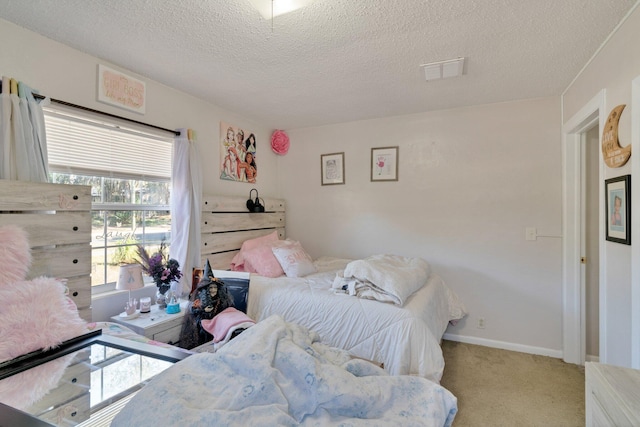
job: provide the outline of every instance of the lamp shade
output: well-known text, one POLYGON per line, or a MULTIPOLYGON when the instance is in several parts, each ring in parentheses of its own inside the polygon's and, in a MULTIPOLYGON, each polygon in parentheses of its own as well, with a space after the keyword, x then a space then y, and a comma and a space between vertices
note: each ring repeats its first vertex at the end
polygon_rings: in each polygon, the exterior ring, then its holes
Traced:
POLYGON ((120 267, 118 279, 116 283, 116 289, 121 290, 133 290, 143 288, 144 286, 142 271, 142 266, 138 264, 128 264, 120 267))

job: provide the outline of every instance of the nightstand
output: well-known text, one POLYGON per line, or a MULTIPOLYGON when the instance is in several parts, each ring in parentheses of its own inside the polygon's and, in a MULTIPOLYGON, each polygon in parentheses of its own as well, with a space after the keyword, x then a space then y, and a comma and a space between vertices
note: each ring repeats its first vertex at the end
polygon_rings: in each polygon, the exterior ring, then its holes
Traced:
POLYGON ((180 304, 181 312, 173 314, 167 314, 164 309, 159 309, 157 305, 152 305, 150 313, 142 313, 137 317, 133 319, 124 319, 118 315, 110 318, 115 322, 126 326, 141 335, 154 340, 171 344, 175 344, 179 342, 180 334, 182 328, 183 318, 189 302, 188 300, 183 300, 180 304))

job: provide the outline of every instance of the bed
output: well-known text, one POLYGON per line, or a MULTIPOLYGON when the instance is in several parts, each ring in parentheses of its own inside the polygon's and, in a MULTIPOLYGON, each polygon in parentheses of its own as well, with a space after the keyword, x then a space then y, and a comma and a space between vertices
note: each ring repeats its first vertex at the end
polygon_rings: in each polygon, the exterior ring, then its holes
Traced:
POLYGON ((331 286, 337 273, 343 270, 350 260, 323 257, 315 261, 319 272, 300 278, 283 277, 275 279, 256 275, 252 277, 249 292, 248 315, 258 321, 278 313, 289 321, 301 324, 318 333, 324 342, 332 346, 347 350, 355 356, 380 363, 392 375, 410 374, 424 377, 436 382, 440 381, 444 368, 444 361, 440 345, 441 338, 449 322, 463 317, 463 310, 455 297, 437 274, 431 273, 426 285, 419 290, 402 306, 332 292, 331 286))
MULTIPOLYGON (((247 315, 258 321, 277 314, 287 321, 300 324, 317 333, 323 343, 349 351, 353 355, 381 364, 388 373, 395 375, 415 375, 439 382, 443 373, 444 365, 440 342, 448 324, 465 316, 465 308, 436 272, 429 271, 427 283, 399 305, 336 293, 332 286, 337 274, 342 273, 352 260, 326 257, 313 260, 315 272, 307 275, 293 274, 301 277, 293 277, 283 274, 278 277, 272 262, 264 257, 269 254, 269 244, 278 245, 285 237, 285 202, 277 199, 265 199, 266 213, 249 213, 244 206, 246 199, 239 197, 226 197, 206 196, 203 204, 202 245, 202 262, 210 261, 218 269, 236 269, 236 264, 252 257, 252 267, 263 266, 257 269, 251 268, 247 315), (217 250, 212 250, 213 244, 206 242, 216 242, 217 250)), ((296 258, 291 266, 302 268, 304 255, 296 258)))
MULTIPOLYGON (((87 370, 89 354, 57 359, 62 365, 39 372, 40 365, 18 373, 11 371, 16 359, 21 363, 35 348, 52 349, 42 353, 47 355, 88 331, 110 334, 112 343, 124 338, 132 343, 124 346, 154 353, 149 347, 156 346, 181 353, 178 362, 162 371, 125 399, 111 402, 99 412, 114 426, 143 425, 323 425, 407 425, 450 426, 457 410, 456 397, 438 384, 420 377, 392 376, 371 362, 353 358, 348 352, 322 343, 317 333, 276 315, 268 317, 243 332, 215 353, 190 351, 151 341, 115 324, 91 322, 89 269, 90 193, 87 187, 17 182, 0 182, 0 191, 3 195, 0 218, 0 235, 6 231, 24 233, 27 237, 22 248, 33 255, 33 268, 8 280, 6 273, 0 279, 0 291, 4 297, 13 298, 11 306, 20 309, 15 313, 2 307, 0 319, 3 323, 0 344, 7 353, 0 356, 0 424, 27 421, 29 425, 47 425, 7 405, 7 400, 21 407, 43 409, 37 415, 56 425, 91 425, 94 421, 88 383, 93 366, 87 370), (48 398, 63 395, 65 400, 52 406, 48 398), (21 294, 26 287, 36 291, 32 296, 21 294), (89 295, 86 303, 79 299, 86 291, 89 295), (25 353, 15 354, 16 347, 25 353)), ((18 239, 11 237, 0 241, 0 254, 15 254, 19 252, 9 246, 18 239)), ((248 236, 261 234, 249 231, 248 236)))

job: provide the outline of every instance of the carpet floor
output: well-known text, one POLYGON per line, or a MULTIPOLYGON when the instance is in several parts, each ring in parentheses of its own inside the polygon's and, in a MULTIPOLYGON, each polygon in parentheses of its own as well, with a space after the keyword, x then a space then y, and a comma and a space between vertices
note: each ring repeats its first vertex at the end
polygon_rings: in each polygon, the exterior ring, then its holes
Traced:
POLYGON ((557 427, 585 426, 585 401, 584 394, 585 386, 584 367, 566 363, 559 359, 444 340, 442 346, 445 362, 445 368, 441 384, 458 398, 458 412, 453 423, 454 427, 475 426, 541 426, 557 427))

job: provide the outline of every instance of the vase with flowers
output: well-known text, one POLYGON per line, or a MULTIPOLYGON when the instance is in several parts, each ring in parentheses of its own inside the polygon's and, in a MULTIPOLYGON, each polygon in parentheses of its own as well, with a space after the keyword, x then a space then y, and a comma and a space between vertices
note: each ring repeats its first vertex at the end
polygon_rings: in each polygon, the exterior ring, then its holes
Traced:
POLYGON ((137 251, 139 258, 139 263, 142 267, 143 271, 152 278, 158 289, 156 297, 156 302, 162 310, 166 307, 165 294, 171 287, 172 282, 177 281, 182 277, 179 264, 177 260, 171 258, 165 253, 166 249, 166 245, 163 239, 158 250, 151 255, 147 251, 142 245, 137 245, 137 251))

